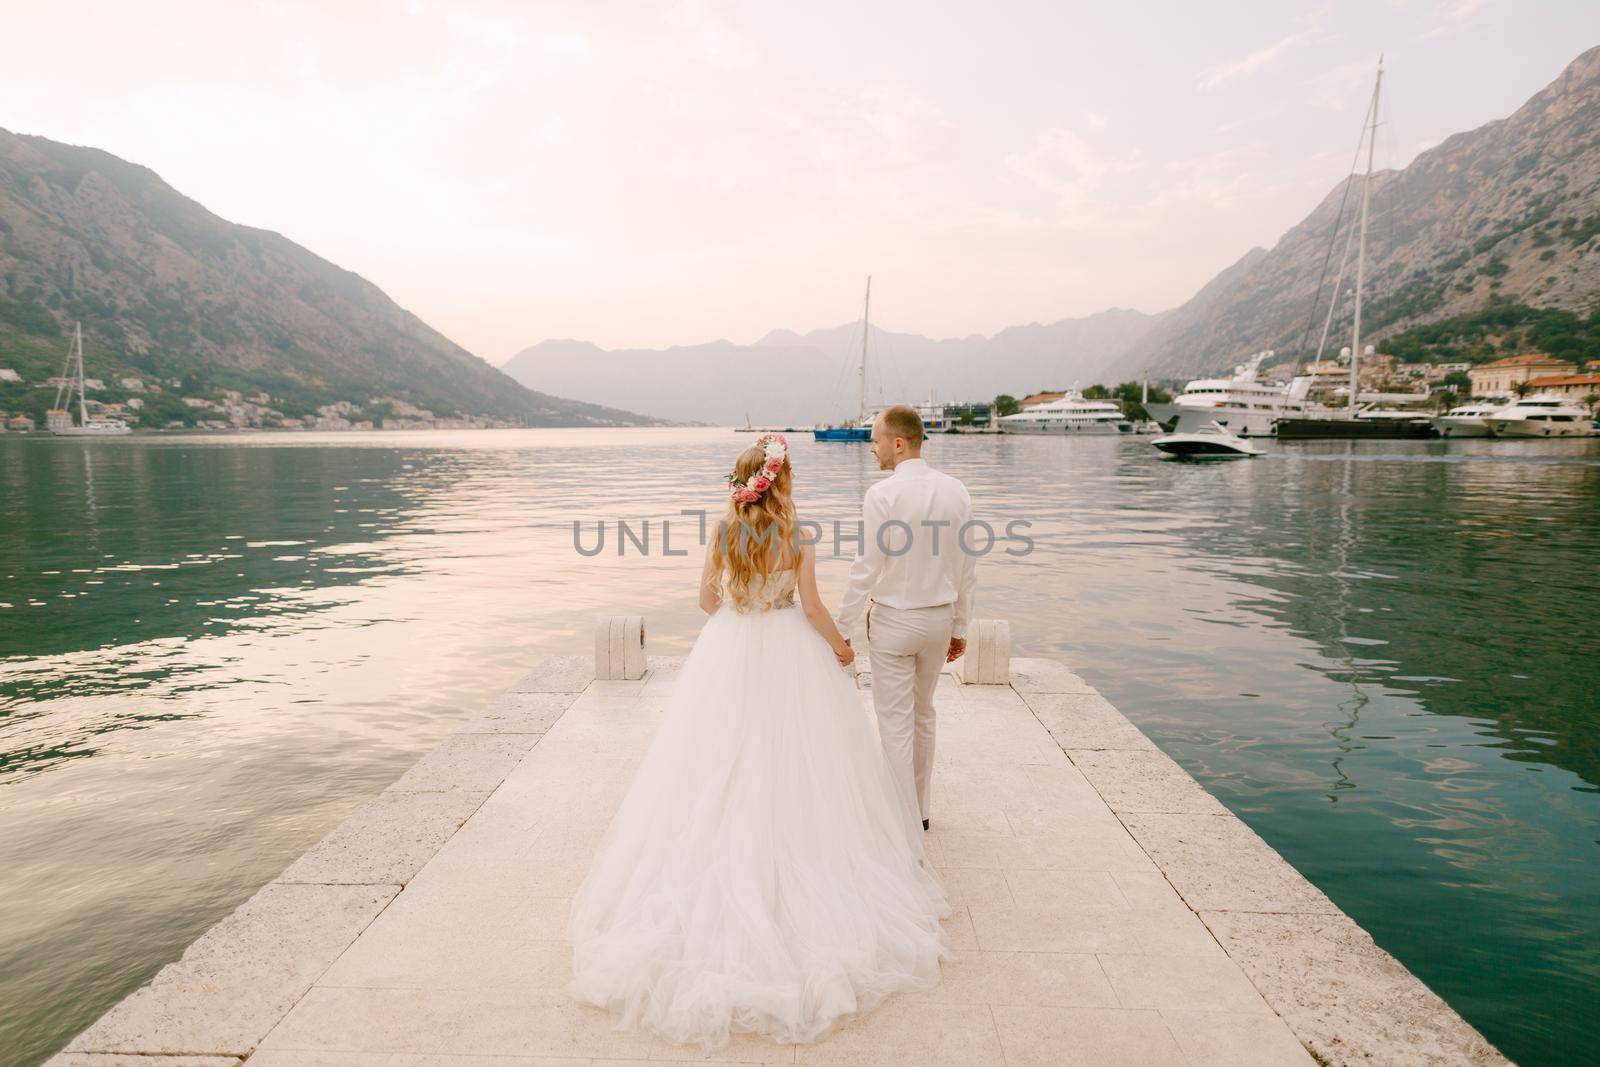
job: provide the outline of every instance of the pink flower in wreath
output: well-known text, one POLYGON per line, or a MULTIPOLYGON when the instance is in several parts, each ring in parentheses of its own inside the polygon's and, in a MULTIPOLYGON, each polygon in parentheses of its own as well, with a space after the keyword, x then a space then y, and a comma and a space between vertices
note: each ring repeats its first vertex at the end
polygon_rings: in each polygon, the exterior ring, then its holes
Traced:
POLYGON ((752 482, 752 488, 758 493, 766 491, 772 483, 770 478, 763 476, 759 476, 752 482))
POLYGON ((775 475, 781 468, 783 463, 783 458, 775 456, 766 461, 765 470, 771 474, 775 475))

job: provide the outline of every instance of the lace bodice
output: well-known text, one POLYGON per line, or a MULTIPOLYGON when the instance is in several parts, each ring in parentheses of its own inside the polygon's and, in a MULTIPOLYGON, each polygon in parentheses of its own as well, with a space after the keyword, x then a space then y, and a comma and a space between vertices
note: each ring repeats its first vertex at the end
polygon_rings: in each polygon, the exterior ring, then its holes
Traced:
POLYGON ((721 576, 724 600, 729 607, 742 612, 771 610, 793 607, 796 602, 797 567, 788 567, 762 574, 751 586, 751 603, 745 607, 736 606, 727 594, 728 571, 724 571, 721 576))

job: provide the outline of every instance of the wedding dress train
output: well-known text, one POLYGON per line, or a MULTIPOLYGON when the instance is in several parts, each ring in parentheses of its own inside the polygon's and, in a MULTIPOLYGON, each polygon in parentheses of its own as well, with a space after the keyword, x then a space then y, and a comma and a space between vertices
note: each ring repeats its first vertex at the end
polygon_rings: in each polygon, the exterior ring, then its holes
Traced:
POLYGON ((574 952, 573 996, 619 1014, 619 1027, 642 1027, 675 1042, 719 1048, 733 1031, 756 1032, 780 1042, 814 1042, 842 1019, 865 1012, 893 991, 933 986, 945 951, 939 919, 951 913, 946 896, 924 860, 920 823, 888 767, 857 688, 796 605, 793 567, 764 576, 758 610, 738 612, 727 601, 709 617, 680 671, 655 735, 573 901, 568 926, 574 952))

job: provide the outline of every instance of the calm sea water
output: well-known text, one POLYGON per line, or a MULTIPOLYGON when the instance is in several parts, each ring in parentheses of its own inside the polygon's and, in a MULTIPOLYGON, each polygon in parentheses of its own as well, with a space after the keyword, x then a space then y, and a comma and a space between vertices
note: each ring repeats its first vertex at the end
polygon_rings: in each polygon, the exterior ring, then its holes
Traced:
MULTIPOLYGON (((593 615, 647 614, 652 654, 682 654, 696 635, 697 521, 679 509, 721 508, 720 477, 750 437, 721 429, 137 438, 92 443, 0 437, 0 1063, 35 1064, 152 974, 544 653, 587 653, 593 615), (572 522, 652 521, 651 555, 574 552, 572 522), (660 554, 660 521, 673 520, 673 551, 660 554)), ((1021 651, 1065 657, 1184 766, 1509 1055, 1526 1064, 1571 1062, 1591 1053, 1600 1030, 1600 695, 1600 442, 1326 443, 1279 447, 1263 459, 1206 466, 1161 460, 1139 439, 934 438, 925 455, 967 482, 984 518, 1032 521, 1033 554, 981 561, 978 614, 1008 618, 1021 651)), ((792 438, 802 513, 848 523, 877 470, 864 448, 792 438)), ((848 562, 823 559, 824 594, 836 604, 848 562)))

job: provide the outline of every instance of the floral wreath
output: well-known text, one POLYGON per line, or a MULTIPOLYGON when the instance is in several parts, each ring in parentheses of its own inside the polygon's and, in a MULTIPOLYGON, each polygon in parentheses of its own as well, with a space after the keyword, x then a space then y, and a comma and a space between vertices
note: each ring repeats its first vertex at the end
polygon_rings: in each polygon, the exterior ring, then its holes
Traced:
POLYGON ((762 436, 756 443, 764 446, 765 458, 763 463, 748 481, 738 481, 736 470, 731 472, 725 477, 733 501, 744 503, 756 502, 770 486, 786 460, 788 452, 787 442, 782 434, 770 433, 762 436))

